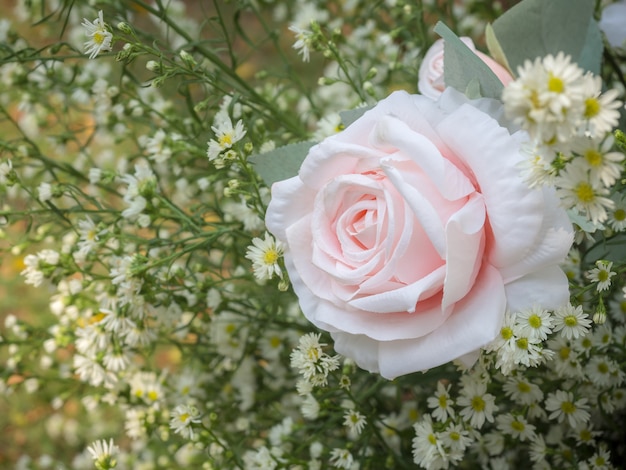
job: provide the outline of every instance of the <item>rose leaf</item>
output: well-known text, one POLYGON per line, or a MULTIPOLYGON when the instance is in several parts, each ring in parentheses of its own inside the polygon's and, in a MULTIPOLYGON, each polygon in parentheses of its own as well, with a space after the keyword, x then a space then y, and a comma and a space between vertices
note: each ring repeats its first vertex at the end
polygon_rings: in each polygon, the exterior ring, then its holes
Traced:
POLYGON ((433 30, 444 39, 444 80, 447 86, 451 86, 459 91, 464 92, 469 89, 470 91, 475 92, 475 86, 470 84, 475 79, 478 83, 480 96, 499 99, 501 95, 503 87, 502 83, 485 63, 442 22, 438 22, 433 30))
POLYGON ((252 155, 248 160, 253 166, 256 171, 261 177, 267 186, 271 186, 274 182, 290 178, 298 174, 301 165, 311 147, 317 143, 307 141, 286 145, 261 154, 252 155))
POLYGON ((594 0, 523 0, 500 16, 492 25, 492 32, 506 58, 511 70, 515 72, 526 60, 530 60, 550 54, 555 55, 561 51, 569 56, 583 68, 594 73, 598 73, 602 54, 602 41, 598 26, 593 17, 594 0))

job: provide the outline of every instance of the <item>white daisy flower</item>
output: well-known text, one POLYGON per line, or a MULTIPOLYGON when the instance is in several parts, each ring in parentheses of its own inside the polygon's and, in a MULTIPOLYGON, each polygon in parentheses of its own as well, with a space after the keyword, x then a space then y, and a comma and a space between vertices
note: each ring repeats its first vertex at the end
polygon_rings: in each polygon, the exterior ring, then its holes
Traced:
POLYGON ((455 414, 453 407, 454 402, 450 397, 449 391, 451 386, 449 383, 446 387, 440 380, 437 385, 437 390, 434 397, 429 397, 427 400, 427 407, 434 409, 431 414, 437 421, 444 422, 447 420, 449 416, 453 418, 455 414))
POLYGON ((242 121, 240 120, 233 126, 232 121, 229 116, 224 116, 224 119, 215 126, 212 126, 212 129, 215 134, 215 139, 210 140, 208 143, 207 155, 210 161, 216 160, 220 153, 231 148, 234 144, 242 139, 247 134, 242 121))
POLYGON ((622 102, 616 99, 619 95, 619 91, 615 89, 611 89, 601 94, 602 86, 602 78, 588 73, 584 76, 582 88, 584 102, 584 117, 586 121, 587 129, 592 136, 599 137, 603 136, 611 131, 618 124, 620 115, 618 109, 622 106, 622 102))
POLYGON ((596 225, 600 224, 608 218, 608 211, 612 210, 614 202, 607 197, 609 193, 608 189, 601 186, 596 182, 590 179, 587 168, 578 160, 573 160, 559 175, 556 180, 557 192, 560 196, 562 202, 565 207, 575 209, 585 214, 592 223, 596 225))
POLYGON ((568 339, 577 338, 588 333, 591 325, 591 321, 580 305, 575 307, 569 303, 568 305, 557 309, 554 313, 555 332, 561 331, 561 335, 568 339))
POLYGON ((194 435, 192 425, 201 421, 197 408, 190 405, 178 405, 170 412, 170 428, 176 433, 188 439, 193 439, 194 435))
POLYGON ((461 417, 473 427, 480 430, 485 421, 494 422, 493 413, 499 409, 495 404, 495 397, 486 392, 487 388, 486 384, 481 382, 473 381, 464 386, 457 400, 458 405, 464 407, 460 412, 461 417))
POLYGON ((313 37, 313 33, 309 30, 303 29, 295 25, 291 25, 289 28, 290 31, 294 33, 296 37, 296 41, 292 47, 301 55, 304 62, 308 62, 310 59, 310 49, 312 45, 313 37))
POLYGON ((119 448, 114 443, 111 438, 108 442, 105 440, 97 440, 87 447, 88 452, 94 461, 94 466, 100 470, 111 469, 115 468, 117 464, 116 458, 119 454, 119 448))
POLYGON ((596 282, 597 284, 596 288, 598 292, 606 291, 611 285, 611 278, 617 274, 611 270, 613 263, 609 261, 603 260, 597 260, 596 263, 596 267, 589 271, 586 276, 591 282, 596 282))
POLYGON ((555 393, 550 393, 546 399, 545 404, 546 411, 551 412, 548 419, 555 419, 560 423, 567 419, 570 426, 574 428, 581 423, 586 423, 589 419, 590 415, 588 411, 587 398, 582 398, 576 401, 572 392, 566 392, 558 389, 555 393))
POLYGON ((348 429, 351 434, 360 434, 367 422, 366 417, 359 412, 353 409, 348 409, 345 413, 343 417, 344 419, 343 423, 348 429))
POLYGON ((248 247, 245 257, 253 262, 254 276, 259 280, 265 280, 270 279, 275 275, 282 278, 282 271, 278 263, 279 259, 283 254, 284 248, 282 242, 275 239, 266 232, 263 239, 256 237, 252 240, 252 245, 248 247))
POLYGON ((86 54, 89 54, 89 58, 93 59, 102 51, 107 51, 111 50, 112 33, 108 31, 103 19, 103 13, 101 9, 98 14, 98 17, 91 22, 84 18, 82 25, 86 30, 86 35, 89 39, 84 44, 86 54))
POLYGON ((528 423, 524 417, 520 415, 514 415, 510 413, 497 416, 497 428, 503 433, 518 439, 521 441, 525 441, 531 439, 535 433, 535 426, 528 423))
POLYGON ((517 313, 515 317, 516 324, 515 322, 516 335, 537 339, 542 341, 545 340, 552 331, 553 321, 550 314, 547 310, 538 307, 534 307, 517 313))

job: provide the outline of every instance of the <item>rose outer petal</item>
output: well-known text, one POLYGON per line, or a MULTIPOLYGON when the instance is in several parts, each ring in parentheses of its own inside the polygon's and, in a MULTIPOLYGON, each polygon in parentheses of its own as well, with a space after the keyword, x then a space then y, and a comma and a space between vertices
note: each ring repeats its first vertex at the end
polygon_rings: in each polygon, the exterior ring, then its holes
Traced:
POLYGON ((418 370, 424 371, 455 359, 460 356, 470 353, 492 341, 500 330, 506 305, 506 297, 502 280, 497 269, 487 265, 481 271, 471 292, 460 302, 455 305, 454 310, 445 323, 428 335, 416 340, 403 340, 391 342, 381 342, 379 350, 379 362, 381 376, 391 379, 418 370), (401 357, 401 361, 394 360, 401 357))
POLYGON ((487 246, 489 262, 498 268, 517 264, 531 250, 543 225, 544 209, 544 199, 542 191, 530 189, 523 180, 516 165, 521 159, 519 147, 506 129, 499 126, 493 118, 466 104, 440 122, 437 129, 452 151, 472 170, 479 188, 485 199, 485 204, 492 233, 487 246))

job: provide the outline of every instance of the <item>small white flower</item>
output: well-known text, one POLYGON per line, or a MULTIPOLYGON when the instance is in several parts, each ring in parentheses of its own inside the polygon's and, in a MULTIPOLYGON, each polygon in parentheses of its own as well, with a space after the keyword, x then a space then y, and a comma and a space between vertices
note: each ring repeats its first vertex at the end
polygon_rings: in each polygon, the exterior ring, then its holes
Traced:
POLYGON ((515 318, 516 322, 516 333, 520 336, 526 336, 530 338, 541 340, 545 340, 552 331, 553 322, 550 313, 546 310, 538 307, 534 307, 527 310, 517 313, 515 318))
POLYGON ((440 380, 437 385, 437 390, 434 397, 429 397, 427 400, 428 407, 434 409, 431 414, 437 421, 444 422, 448 419, 448 415, 453 418, 455 414, 453 407, 454 402, 450 397, 449 391, 451 386, 449 383, 446 387, 440 380))
POLYGON ((586 313, 583 312, 582 306, 575 307, 570 304, 566 306, 558 309, 554 312, 555 332, 561 331, 562 336, 568 339, 577 338, 580 336, 584 336, 589 330, 591 325, 591 321, 586 313))
POLYGON ((86 35, 89 39, 84 44, 86 54, 89 54, 89 58, 93 59, 102 51, 107 51, 111 50, 112 33, 108 31, 103 19, 103 13, 100 9, 98 17, 91 22, 84 18, 82 25, 86 30, 86 35))
POLYGON ((351 453, 346 449, 335 448, 331 452, 330 462, 334 468, 339 468, 346 469, 350 470, 354 462, 354 459, 351 453))
POLYGON ((52 196, 52 187, 49 183, 43 182, 38 186, 37 192, 38 190, 38 197, 41 202, 45 202, 51 200, 52 196))
POLYGON ((590 178, 589 173, 584 163, 579 160, 574 160, 560 173, 555 182, 558 188, 557 192, 561 197, 563 205, 567 208, 572 208, 584 213, 593 224, 599 224, 605 221, 608 216, 607 210, 613 209, 614 202, 608 198, 609 191, 590 178))
POLYGON ((617 274, 611 270, 613 263, 609 261, 603 260, 597 260, 596 263, 596 267, 591 270, 587 273, 587 278, 592 282, 596 282, 597 284, 596 288, 598 292, 604 291, 608 289, 611 285, 611 278, 617 274))
POLYGON ((190 405, 178 405, 171 412, 170 428, 176 433, 188 439, 193 439, 194 436, 192 424, 201 422, 197 408, 190 405))
POLYGON ((493 413, 499 409, 495 404, 495 397, 487 392, 487 387, 485 383, 476 381, 471 381, 464 386, 457 400, 457 404, 464 407, 460 412, 461 417, 473 427, 480 430, 485 421, 494 422, 493 413))
POLYGON ((253 245, 249 246, 245 257, 253 262, 253 268, 255 277, 260 280, 270 279, 275 275, 282 278, 282 271, 278 262, 283 253, 284 248, 282 242, 276 240, 266 232, 263 239, 256 237, 252 240, 253 245))
POLYGON ((618 124, 620 115, 618 109, 622 106, 622 102, 616 99, 619 95, 619 91, 615 89, 609 90, 601 94, 602 86, 602 80, 600 76, 595 76, 589 73, 584 76, 582 89, 584 102, 584 110, 583 115, 586 120, 588 130, 593 137, 601 137, 610 132, 618 124))
POLYGON ((296 36, 296 41, 292 47, 301 55, 304 62, 308 62, 310 58, 310 48, 312 44, 313 34, 311 31, 303 29, 295 25, 291 25, 288 30, 292 31, 296 36))
POLYGON ((234 127, 229 116, 226 115, 222 121, 215 126, 212 126, 212 129, 215 134, 215 139, 210 140, 208 143, 207 155, 210 161, 215 161, 220 153, 231 148, 234 144, 242 139, 245 135, 246 131, 241 120, 238 121, 234 127))
POLYGON ((550 393, 546 399, 545 404, 546 411, 551 412, 548 419, 557 419, 559 423, 567 419, 571 427, 575 428, 578 424, 585 423, 589 420, 590 415, 588 411, 587 399, 583 398, 575 401, 572 392, 566 392, 558 389, 555 393, 550 393))
POLYGON ((108 443, 106 440, 99 440, 94 442, 86 448, 90 455, 91 454, 92 458, 97 469, 104 470, 115 468, 117 464, 116 458, 119 454, 119 448, 114 443, 111 438, 108 443))
POLYGON ((350 409, 345 412, 343 424, 347 427, 350 433, 357 435, 361 433, 367 422, 366 417, 359 412, 353 409, 350 409))
POLYGON ((535 434, 535 426, 528 423, 524 417, 520 415, 514 415, 509 413, 497 416, 497 427, 502 433, 507 434, 522 441, 530 440, 535 434))

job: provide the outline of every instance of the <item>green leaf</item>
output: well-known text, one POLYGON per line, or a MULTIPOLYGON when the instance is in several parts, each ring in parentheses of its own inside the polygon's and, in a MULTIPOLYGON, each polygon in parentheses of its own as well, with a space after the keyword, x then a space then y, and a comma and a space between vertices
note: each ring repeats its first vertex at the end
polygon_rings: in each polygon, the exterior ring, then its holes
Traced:
POLYGON ((341 120, 342 124, 347 127, 362 116, 365 112, 373 108, 375 105, 368 105, 370 106, 365 106, 357 108, 350 110, 340 111, 339 113, 341 120))
POLYGON ((503 50, 496 36, 492 26, 490 23, 488 23, 485 30, 485 37, 488 50, 491 57, 497 62, 511 72, 511 69, 508 62, 503 50))
POLYGON ((464 92, 467 90, 475 94, 476 88, 471 82, 475 80, 479 86, 479 92, 480 96, 499 99, 502 93, 503 85, 487 65, 442 22, 438 22, 433 30, 444 39, 444 80, 447 86, 451 86, 459 91, 464 92))
POLYGON ((492 25, 493 32, 507 60, 511 70, 516 72, 526 59, 530 60, 550 54, 555 55, 561 51, 569 56, 583 68, 594 73, 599 73, 599 59, 602 54, 602 42, 597 25, 593 19, 594 0, 523 0, 499 17, 492 25))
POLYGON ((274 149, 268 152, 251 156, 248 160, 267 185, 270 186, 275 182, 290 178, 298 174, 299 169, 309 150, 316 143, 307 141, 288 145, 274 149))

